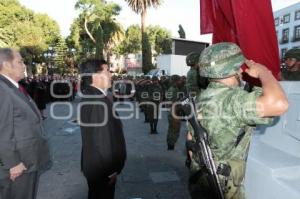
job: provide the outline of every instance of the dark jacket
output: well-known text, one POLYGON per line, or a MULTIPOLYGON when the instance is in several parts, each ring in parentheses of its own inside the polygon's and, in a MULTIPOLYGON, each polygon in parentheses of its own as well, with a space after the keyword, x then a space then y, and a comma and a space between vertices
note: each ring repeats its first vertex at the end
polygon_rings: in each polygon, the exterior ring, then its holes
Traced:
POLYGON ((120 173, 124 166, 126 158, 126 146, 120 119, 113 116, 112 103, 101 91, 96 88, 88 85, 83 91, 83 95, 90 95, 82 98, 80 106, 80 122, 82 138, 82 157, 81 164, 84 175, 89 179, 96 178, 106 178, 115 172, 120 173))

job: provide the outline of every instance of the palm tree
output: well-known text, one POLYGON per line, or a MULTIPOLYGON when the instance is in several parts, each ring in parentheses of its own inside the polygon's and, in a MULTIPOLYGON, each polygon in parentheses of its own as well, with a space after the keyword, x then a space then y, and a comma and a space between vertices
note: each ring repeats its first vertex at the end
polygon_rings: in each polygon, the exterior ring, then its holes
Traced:
POLYGON ((148 68, 152 66, 147 66, 152 63, 151 61, 151 57, 147 57, 145 53, 150 51, 150 56, 151 54, 151 49, 147 49, 147 45, 148 47, 150 46, 146 44, 149 42, 147 40, 148 38, 145 31, 145 21, 147 13, 147 9, 152 6, 152 7, 157 8, 162 2, 162 0, 125 0, 128 4, 131 9, 138 14, 141 14, 141 23, 142 43, 142 62, 143 72, 145 73, 150 69, 148 68), (148 58, 148 62, 147 60, 148 58), (149 61, 150 59, 150 63, 149 61))

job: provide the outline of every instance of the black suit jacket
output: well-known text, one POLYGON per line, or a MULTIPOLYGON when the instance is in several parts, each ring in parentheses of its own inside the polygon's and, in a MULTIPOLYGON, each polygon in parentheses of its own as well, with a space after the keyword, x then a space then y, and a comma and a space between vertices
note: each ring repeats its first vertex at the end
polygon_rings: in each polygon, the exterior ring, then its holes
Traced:
POLYGON ((39 111, 31 98, 27 97, 22 93, 7 79, 4 76, 0 75, 0 140, 0 179, 8 177, 9 173, 9 169, 15 166, 21 162, 23 162, 27 169, 25 172, 31 172, 36 171, 47 165, 50 161, 49 150, 44 130, 42 124, 42 120, 39 111))
POLYGON ((88 179, 99 178, 106 178, 115 172, 120 173, 124 166, 126 158, 126 149, 121 120, 113 116, 112 102, 98 89, 88 85, 82 92, 86 96, 82 98, 80 106, 80 122, 82 138, 82 159, 81 164, 83 173, 88 179), (92 96, 90 98, 86 95, 92 96))

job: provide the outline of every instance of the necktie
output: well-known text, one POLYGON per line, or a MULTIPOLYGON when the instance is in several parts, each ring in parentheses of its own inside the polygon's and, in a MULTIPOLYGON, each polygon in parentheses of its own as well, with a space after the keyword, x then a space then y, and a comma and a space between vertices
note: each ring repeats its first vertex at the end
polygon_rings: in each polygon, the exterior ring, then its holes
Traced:
POLYGON ((108 94, 105 96, 111 103, 113 103, 113 99, 112 95, 108 94))
POLYGON ((19 85, 19 91, 25 95, 27 98, 28 94, 28 93, 24 87, 20 84, 19 85))

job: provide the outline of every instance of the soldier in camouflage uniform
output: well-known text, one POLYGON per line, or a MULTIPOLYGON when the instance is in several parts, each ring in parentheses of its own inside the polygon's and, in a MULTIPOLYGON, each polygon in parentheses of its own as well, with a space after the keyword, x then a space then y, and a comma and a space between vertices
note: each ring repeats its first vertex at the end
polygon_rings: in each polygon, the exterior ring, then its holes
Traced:
POLYGON ((186 64, 191 67, 187 74, 186 88, 189 95, 190 96, 192 97, 197 96, 200 94, 200 88, 198 85, 198 72, 199 62, 198 64, 200 53, 192 52, 188 54, 186 58, 186 64))
MULTIPOLYGON (((193 98, 196 99, 200 97, 200 93, 201 89, 198 84, 199 72, 199 61, 200 53, 192 52, 187 55, 186 60, 186 64, 191 67, 187 74, 186 88, 188 96, 193 98)), ((195 159, 195 157, 191 160, 188 156, 187 165, 189 167, 190 173, 189 183, 188 184, 190 193, 192 198, 199 198, 200 194, 202 198, 205 194, 201 193, 202 181, 201 182, 199 177, 198 179, 200 169, 199 165, 195 159)), ((189 139, 194 143, 196 142, 193 132, 193 130, 189 124, 187 127, 188 128, 188 132, 187 134, 189 139)))
POLYGON ((169 76, 162 76, 160 79, 160 84, 162 88, 162 101, 165 101, 165 94, 167 91, 169 87, 169 76))
POLYGON ((179 135, 181 124, 181 120, 175 117, 176 116, 178 116, 179 112, 178 114, 177 106, 173 106, 175 102, 178 102, 179 100, 180 89, 182 88, 182 84, 181 77, 177 75, 173 75, 172 77, 171 75, 171 83, 172 81, 170 88, 167 90, 166 95, 166 100, 172 102, 172 106, 168 115, 168 121, 169 123, 167 137, 168 150, 174 150, 175 144, 177 142, 179 135), (175 115, 173 114, 171 113, 175 113, 175 115))
POLYGON ((146 109, 148 108, 147 103, 148 102, 150 101, 149 90, 151 86, 151 80, 148 78, 146 78, 146 80, 142 82, 141 87, 141 101, 139 101, 143 104, 140 105, 140 109, 141 108, 143 113, 144 113, 145 118, 144 123, 149 123, 149 117, 148 119, 149 113, 150 112, 146 109))
POLYGON ((290 49, 290 50, 286 52, 284 57, 285 61, 285 68, 284 66, 281 70, 281 80, 295 81, 299 81, 300 79, 300 49, 290 49))
POLYGON ((153 77, 152 80, 152 82, 149 87, 149 101, 152 103, 148 105, 147 104, 148 118, 150 126, 150 134, 157 134, 158 113, 159 113, 159 104, 161 101, 162 93, 162 89, 159 83, 159 81, 157 77, 153 77))
MULTIPOLYGON (((202 126, 206 129, 215 164, 217 168, 222 164, 226 165, 230 170, 229 176, 218 175, 222 186, 226 192, 224 194, 226 199, 244 199, 245 197, 243 184, 244 180, 246 160, 252 132, 256 124, 266 124, 272 122, 270 117, 282 115, 288 109, 288 103, 281 86, 266 67, 251 60, 246 61, 240 49, 236 44, 230 43, 218 43, 207 48, 200 54, 200 75, 211 79, 207 89, 201 93, 197 107, 197 117, 202 126), (252 77, 260 79, 263 88, 254 88, 252 92, 247 92, 240 87, 240 83, 241 71, 240 67, 244 62, 249 67, 244 71, 252 77)), ((191 168, 192 172, 200 172, 198 179, 201 185, 198 197, 192 198, 211 198, 205 192, 207 184, 205 180, 205 174, 201 174, 202 169, 197 163, 197 157, 189 150, 192 161, 191 168), (202 192, 204 196, 201 196, 202 192)), ((194 138, 189 134, 189 140, 194 138)))

